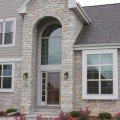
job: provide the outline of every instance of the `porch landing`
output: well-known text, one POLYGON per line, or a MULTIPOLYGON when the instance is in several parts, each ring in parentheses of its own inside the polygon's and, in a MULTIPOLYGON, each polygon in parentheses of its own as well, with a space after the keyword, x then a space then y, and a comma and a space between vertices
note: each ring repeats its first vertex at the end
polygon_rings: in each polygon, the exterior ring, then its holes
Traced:
POLYGON ((30 110, 30 114, 26 117, 30 118, 34 118, 38 116, 38 115, 42 115, 42 117, 51 118, 57 118, 58 117, 61 110, 61 107, 59 106, 41 106, 35 109, 30 110))

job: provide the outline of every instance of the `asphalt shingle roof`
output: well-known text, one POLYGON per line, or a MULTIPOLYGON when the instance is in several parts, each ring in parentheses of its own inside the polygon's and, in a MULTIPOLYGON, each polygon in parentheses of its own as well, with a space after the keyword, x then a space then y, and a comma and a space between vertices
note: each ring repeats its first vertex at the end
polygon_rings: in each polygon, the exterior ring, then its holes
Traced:
POLYGON ((76 40, 75 45, 86 44, 96 44, 113 43, 120 43, 120 4, 113 4, 111 5, 105 5, 95 6, 87 7, 83 7, 86 12, 90 18, 91 20, 91 24, 89 25, 85 25, 82 30, 78 36, 78 38, 76 40))

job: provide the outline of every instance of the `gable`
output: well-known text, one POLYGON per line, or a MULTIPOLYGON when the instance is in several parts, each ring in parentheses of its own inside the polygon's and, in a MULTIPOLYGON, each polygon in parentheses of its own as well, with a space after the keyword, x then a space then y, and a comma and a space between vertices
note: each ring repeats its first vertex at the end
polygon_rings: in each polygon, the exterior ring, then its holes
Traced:
MULTIPOLYGON (((75 12, 79 17, 81 21, 85 24, 89 24, 91 22, 89 18, 85 12, 82 8, 79 3, 74 0, 68 0, 68 9, 70 9, 74 11, 75 11, 75 12)), ((23 16, 26 14, 27 14, 27 8, 32 2, 32 0, 25 0, 25 1, 20 7, 18 10, 18 13, 23 16)))

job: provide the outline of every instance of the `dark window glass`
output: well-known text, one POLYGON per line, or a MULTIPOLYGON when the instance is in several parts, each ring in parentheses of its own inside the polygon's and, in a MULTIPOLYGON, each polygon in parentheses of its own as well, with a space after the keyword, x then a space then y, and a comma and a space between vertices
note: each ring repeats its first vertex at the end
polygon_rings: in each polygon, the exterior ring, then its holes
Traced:
POLYGON ((12 76, 12 65, 3 65, 3 76, 12 76))
POLYGON ((12 78, 10 77, 3 77, 3 88, 11 88, 12 82, 12 78))
POLYGON ((42 91, 42 95, 45 95, 45 91, 42 91))
POLYGON ((101 81, 101 94, 113 94, 113 82, 111 81, 101 81))
POLYGON ((42 96, 42 101, 45 101, 45 96, 42 96))
POLYGON ((1 87, 1 76, 0 78, 0 89, 1 87))
POLYGON ((99 94, 99 82, 97 81, 88 81, 87 84, 87 94, 99 94))
POLYGON ((42 78, 46 78, 46 73, 42 73, 42 78))
POLYGON ((2 44, 3 32, 3 22, 0 22, 0 44, 2 44))
POLYGON ((42 84, 45 84, 45 79, 43 79, 42 82, 42 84))
POLYGON ((94 67, 90 66, 91 67, 87 67, 87 79, 99 79, 99 67, 95 67, 94 65, 94 67))
POLYGON ((0 65, 0 76, 2 76, 2 65, 0 65))
POLYGON ((45 89, 45 85, 42 85, 42 89, 45 89))
POLYGON ((7 21, 5 25, 5 37, 4 44, 12 44, 13 36, 13 21, 7 21))

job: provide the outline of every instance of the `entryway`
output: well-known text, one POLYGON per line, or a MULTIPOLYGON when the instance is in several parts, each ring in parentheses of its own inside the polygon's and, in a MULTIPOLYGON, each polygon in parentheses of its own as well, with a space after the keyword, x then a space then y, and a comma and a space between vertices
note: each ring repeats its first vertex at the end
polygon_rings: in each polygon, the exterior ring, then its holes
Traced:
POLYGON ((60 72, 42 72, 42 87, 41 85, 42 91, 41 89, 42 94, 41 99, 42 97, 42 102, 41 102, 42 104, 40 105, 46 105, 44 106, 49 105, 59 105, 60 103, 60 72))

